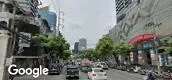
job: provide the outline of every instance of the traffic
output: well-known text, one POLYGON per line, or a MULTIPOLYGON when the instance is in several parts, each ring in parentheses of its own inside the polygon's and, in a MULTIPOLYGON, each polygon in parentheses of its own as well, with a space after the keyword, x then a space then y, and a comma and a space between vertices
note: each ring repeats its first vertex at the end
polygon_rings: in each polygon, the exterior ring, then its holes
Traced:
MULTIPOLYGON (((168 80, 172 78, 172 75, 170 74, 171 70, 171 67, 167 67, 161 68, 164 70, 160 72, 156 72, 158 71, 153 69, 157 69, 155 68, 151 66, 152 67, 144 67, 140 65, 133 64, 129 65, 122 64, 118 65, 112 67, 112 64, 110 67, 109 64, 106 62, 98 61, 94 62, 87 59, 84 59, 80 61, 74 60, 68 60, 63 66, 65 77, 66 80, 70 80, 72 79, 77 80, 81 80, 81 76, 82 78, 81 72, 83 75, 83 72, 86 76, 88 80, 114 80, 114 79, 109 77, 108 74, 109 74, 108 71, 115 70, 116 70, 124 72, 135 75, 136 74, 142 77, 141 78, 140 80, 146 80, 148 79, 153 80, 160 79, 164 80, 168 80)), ((59 72, 61 71, 56 71, 59 72)), ((128 78, 130 78, 129 76, 128 78)), ((113 77, 113 74, 112 75, 113 77)))
POLYGON ((86 60, 82 60, 81 62, 72 61, 72 59, 70 62, 70 60, 66 63, 65 68, 65 77, 67 80, 74 79, 80 79, 79 72, 80 74, 80 71, 86 74, 87 74, 88 79, 95 80, 107 80, 107 75, 105 70, 103 69, 108 69, 108 65, 107 67, 106 63, 102 62, 94 62, 84 59, 86 60))

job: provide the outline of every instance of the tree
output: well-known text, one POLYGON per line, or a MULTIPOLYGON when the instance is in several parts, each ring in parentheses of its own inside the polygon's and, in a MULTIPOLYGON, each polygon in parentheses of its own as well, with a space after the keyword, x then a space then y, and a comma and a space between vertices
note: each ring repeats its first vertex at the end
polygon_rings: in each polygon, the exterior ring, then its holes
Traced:
POLYGON ((106 60, 106 56, 107 57, 112 54, 113 48, 113 42, 111 38, 106 36, 103 36, 103 38, 101 38, 96 46, 96 51, 100 60, 106 60))
POLYGON ((119 62, 118 57, 119 55, 124 56, 129 56, 129 54, 132 48, 132 46, 124 43, 114 43, 113 50, 113 54, 118 65, 119 62))
POLYGON ((66 60, 70 58, 71 54, 71 52, 67 50, 65 51, 64 52, 62 56, 63 59, 66 60))
POLYGON ((113 54, 116 55, 122 55, 126 56, 129 55, 130 50, 131 52, 132 46, 124 43, 117 43, 115 44, 114 45, 113 54))
POLYGON ((48 52, 52 57, 61 58, 65 58, 65 59, 67 58, 63 56, 65 55, 69 56, 67 55, 69 54, 64 51, 69 50, 70 45, 66 41, 63 37, 59 36, 51 36, 39 35, 35 35, 37 36, 33 36, 33 40, 37 41, 38 42, 39 42, 41 47, 45 47, 44 48, 47 54, 48 52))
POLYGON ((169 54, 171 54, 172 52, 172 38, 168 38, 167 43, 167 47, 165 48, 165 52, 169 54))

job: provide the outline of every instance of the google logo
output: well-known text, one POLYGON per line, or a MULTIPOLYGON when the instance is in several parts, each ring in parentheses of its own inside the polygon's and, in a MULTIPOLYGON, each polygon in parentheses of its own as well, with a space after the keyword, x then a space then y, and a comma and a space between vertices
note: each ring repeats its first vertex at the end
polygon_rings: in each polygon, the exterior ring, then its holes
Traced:
POLYGON ((21 68, 17 69, 17 66, 13 64, 14 65, 10 65, 8 69, 9 74, 14 75, 18 74, 21 75, 26 75, 24 74, 29 75, 33 75, 34 78, 36 78, 40 76, 41 75, 48 75, 48 71, 50 71, 46 68, 42 68, 41 64, 39 68, 30 69, 32 68, 28 68, 24 69, 26 68, 21 68))

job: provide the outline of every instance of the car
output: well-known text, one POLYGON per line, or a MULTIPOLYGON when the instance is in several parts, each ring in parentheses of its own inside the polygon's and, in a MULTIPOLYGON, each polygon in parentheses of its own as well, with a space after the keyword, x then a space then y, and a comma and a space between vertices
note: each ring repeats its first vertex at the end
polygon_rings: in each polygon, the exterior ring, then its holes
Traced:
POLYGON ((51 74, 55 74, 59 75, 61 71, 61 70, 60 66, 56 64, 52 64, 49 68, 48 74, 51 75, 51 74))
POLYGON ((68 65, 66 68, 66 76, 65 74, 66 78, 67 79, 79 79, 79 68, 75 65, 68 65))
POLYGON ((132 66, 130 67, 129 67, 125 70, 128 72, 134 73, 134 67, 132 66))
POLYGON ((101 68, 91 68, 89 72, 88 73, 88 79, 95 80, 107 80, 108 77, 107 76, 106 72, 101 68))
POLYGON ((96 62, 95 65, 96 67, 99 66, 103 69, 106 70, 108 70, 108 65, 104 62, 96 62))
POLYGON ((88 66, 84 65, 86 66, 81 66, 81 71, 85 73, 86 73, 90 70, 91 66, 88 66))

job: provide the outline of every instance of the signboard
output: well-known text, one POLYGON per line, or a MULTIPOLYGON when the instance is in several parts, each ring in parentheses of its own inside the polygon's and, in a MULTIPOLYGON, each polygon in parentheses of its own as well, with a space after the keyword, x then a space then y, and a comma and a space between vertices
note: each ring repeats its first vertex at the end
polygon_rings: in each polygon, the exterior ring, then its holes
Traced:
MULTIPOLYGON (((19 40, 19 47, 30 47, 30 42, 20 37, 19 40)), ((29 33, 21 32, 19 33, 26 37, 29 37, 27 38, 31 40, 31 34, 29 33)))
POLYGON ((134 57, 133 52, 130 52, 130 59, 133 63, 134 60, 133 57, 134 57))

